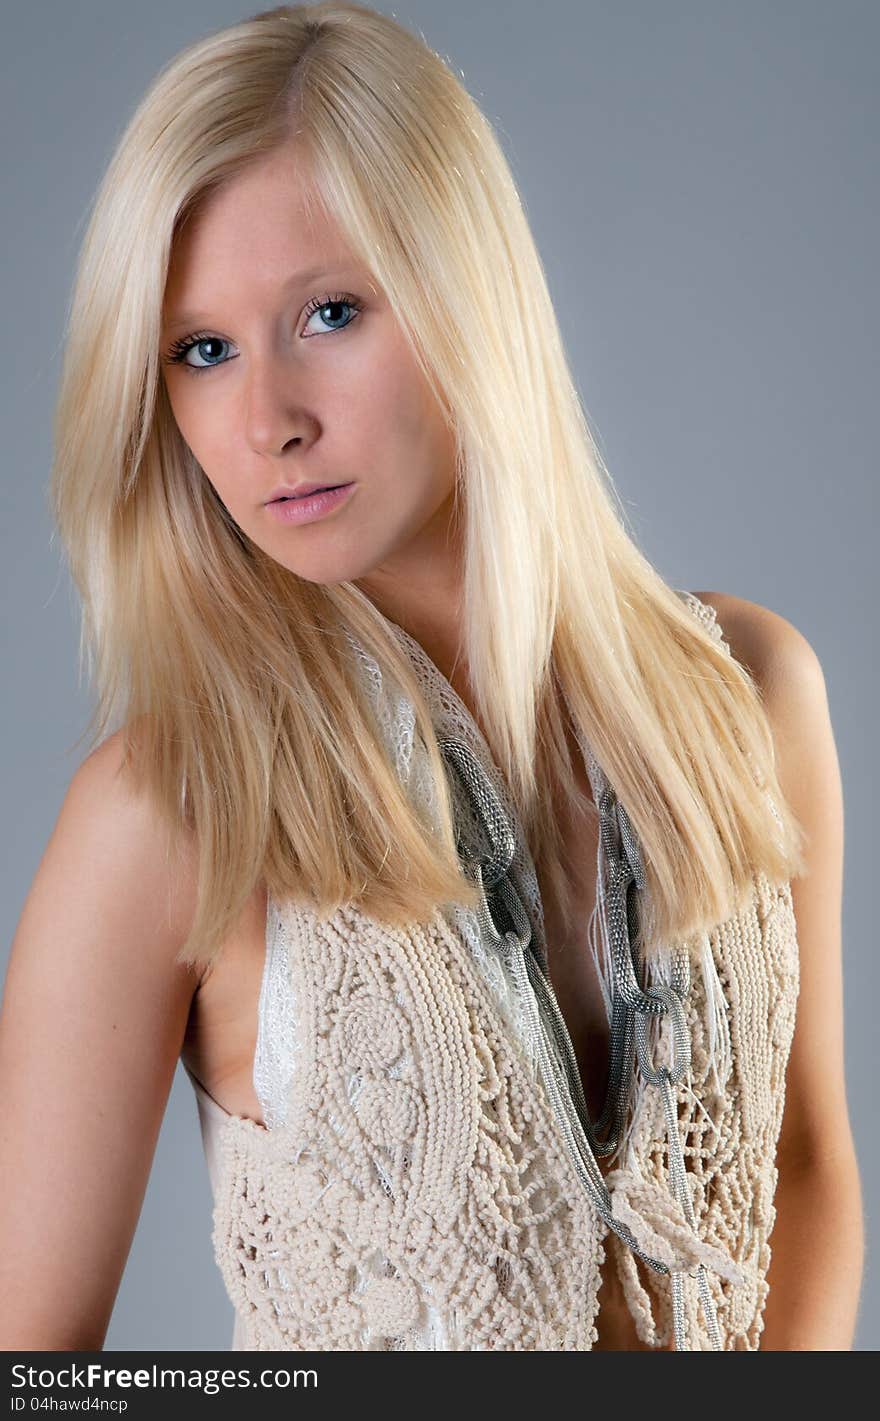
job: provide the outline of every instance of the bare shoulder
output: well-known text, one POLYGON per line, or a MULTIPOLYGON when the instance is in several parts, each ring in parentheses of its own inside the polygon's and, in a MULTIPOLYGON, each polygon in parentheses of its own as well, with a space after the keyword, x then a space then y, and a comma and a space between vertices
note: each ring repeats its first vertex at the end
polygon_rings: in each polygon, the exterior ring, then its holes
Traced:
POLYGON ((125 757, 125 732, 121 729, 110 735, 84 759, 72 777, 54 832, 71 839, 83 833, 89 842, 91 860, 99 872, 103 864, 109 874, 115 861, 138 857, 145 906, 149 903, 151 920, 168 940, 184 941, 195 909, 197 853, 195 837, 181 830, 172 837, 150 797, 137 788, 125 757))
POLYGON ((769 608, 732 594, 699 591, 693 594, 712 607, 734 658, 749 671, 760 690, 765 707, 777 730, 784 731, 789 723, 800 720, 805 701, 820 710, 825 701, 824 675, 817 653, 808 639, 791 621, 769 608))
POLYGON ((824 862, 841 856, 843 846, 826 840, 836 818, 842 840, 842 811, 839 767, 823 667, 812 644, 794 624, 775 611, 731 594, 701 592, 694 594, 713 607, 733 657, 749 671, 759 691, 773 736, 777 775, 783 795, 815 845, 825 836, 824 862))

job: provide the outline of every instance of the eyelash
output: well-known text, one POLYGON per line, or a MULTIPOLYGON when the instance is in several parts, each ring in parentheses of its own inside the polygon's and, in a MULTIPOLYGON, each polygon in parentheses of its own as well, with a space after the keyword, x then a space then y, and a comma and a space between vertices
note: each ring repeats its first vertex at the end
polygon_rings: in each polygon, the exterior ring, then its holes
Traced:
MULTIPOLYGON (((190 334, 178 340, 170 347, 165 356, 166 364, 181 364, 184 369, 196 374, 202 374, 226 364, 229 360, 222 360, 216 365, 192 366, 185 361, 188 352, 202 341, 210 339, 219 339, 224 343, 230 344, 207 332, 190 334)), ((305 308, 306 322, 317 311, 328 305, 348 305, 355 313, 343 326, 334 328, 338 331, 346 329, 354 323, 362 309, 362 303, 349 293, 326 294, 323 298, 312 298, 305 308)), ((329 334, 334 332, 328 331, 318 334, 329 334)))

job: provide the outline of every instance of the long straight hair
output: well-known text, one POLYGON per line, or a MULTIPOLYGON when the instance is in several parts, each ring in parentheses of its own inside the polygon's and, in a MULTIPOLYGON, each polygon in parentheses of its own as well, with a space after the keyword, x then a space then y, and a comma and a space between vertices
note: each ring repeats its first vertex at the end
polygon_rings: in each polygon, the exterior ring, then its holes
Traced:
POLYGON ((568 892, 559 827, 560 796, 575 807, 560 693, 629 815, 643 848, 652 915, 644 944, 689 940, 746 904, 757 871, 778 882, 804 870, 803 835, 776 781, 772 736, 758 687, 650 565, 627 530, 625 512, 589 430, 566 360, 545 277, 512 175, 491 125, 442 58, 400 24, 364 6, 329 1, 271 9, 205 37, 170 60, 134 111, 99 186, 83 241, 69 314, 56 416, 52 509, 83 608, 80 655, 95 683, 92 742, 121 727, 130 771, 160 807, 172 846, 197 842, 199 877, 195 917, 178 961, 211 964, 259 881, 278 899, 307 896, 325 915, 349 900, 391 924, 427 918, 439 902, 474 903, 474 889, 459 866, 442 761, 419 685, 379 611, 353 582, 324 586, 301 579, 266 555, 238 529, 179 434, 161 378, 159 348, 163 296, 174 238, 203 197, 292 139, 311 193, 385 292, 456 439, 456 501, 463 551, 463 649, 475 711, 513 795, 534 853, 563 899, 568 892), (438 781, 444 822, 440 840, 428 836, 385 753, 347 653, 346 627, 410 697, 438 781))

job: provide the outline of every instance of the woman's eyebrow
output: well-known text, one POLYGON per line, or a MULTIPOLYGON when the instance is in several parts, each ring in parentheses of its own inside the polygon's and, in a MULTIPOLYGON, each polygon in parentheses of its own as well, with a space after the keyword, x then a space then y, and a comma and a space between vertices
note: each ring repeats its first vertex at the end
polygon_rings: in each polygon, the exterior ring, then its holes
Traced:
MULTIPOLYGON (((320 277, 327 277, 345 272, 350 274, 357 269, 349 264, 337 264, 329 266, 322 263, 295 271, 282 283, 280 290, 284 295, 297 286, 307 285, 320 277)), ((204 311, 191 310, 178 313, 170 313, 163 321, 163 328, 169 332, 177 327, 211 323, 204 311)))

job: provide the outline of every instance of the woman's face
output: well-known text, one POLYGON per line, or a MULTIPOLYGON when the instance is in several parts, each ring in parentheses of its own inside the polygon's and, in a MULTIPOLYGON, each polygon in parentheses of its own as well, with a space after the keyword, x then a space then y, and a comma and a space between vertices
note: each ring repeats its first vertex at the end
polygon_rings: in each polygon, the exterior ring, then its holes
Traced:
POLYGON ((454 440, 385 298, 318 207, 310 220, 303 206, 295 149, 288 145, 205 198, 180 233, 173 252, 163 304, 162 369, 175 420, 186 443, 237 525, 255 544, 294 573, 313 582, 330 584, 376 574, 376 582, 404 583, 445 547, 454 483, 454 440), (353 486, 322 518, 302 523, 280 521, 267 504, 278 487, 306 483, 353 486), (170 363, 173 346, 183 358, 170 363))

